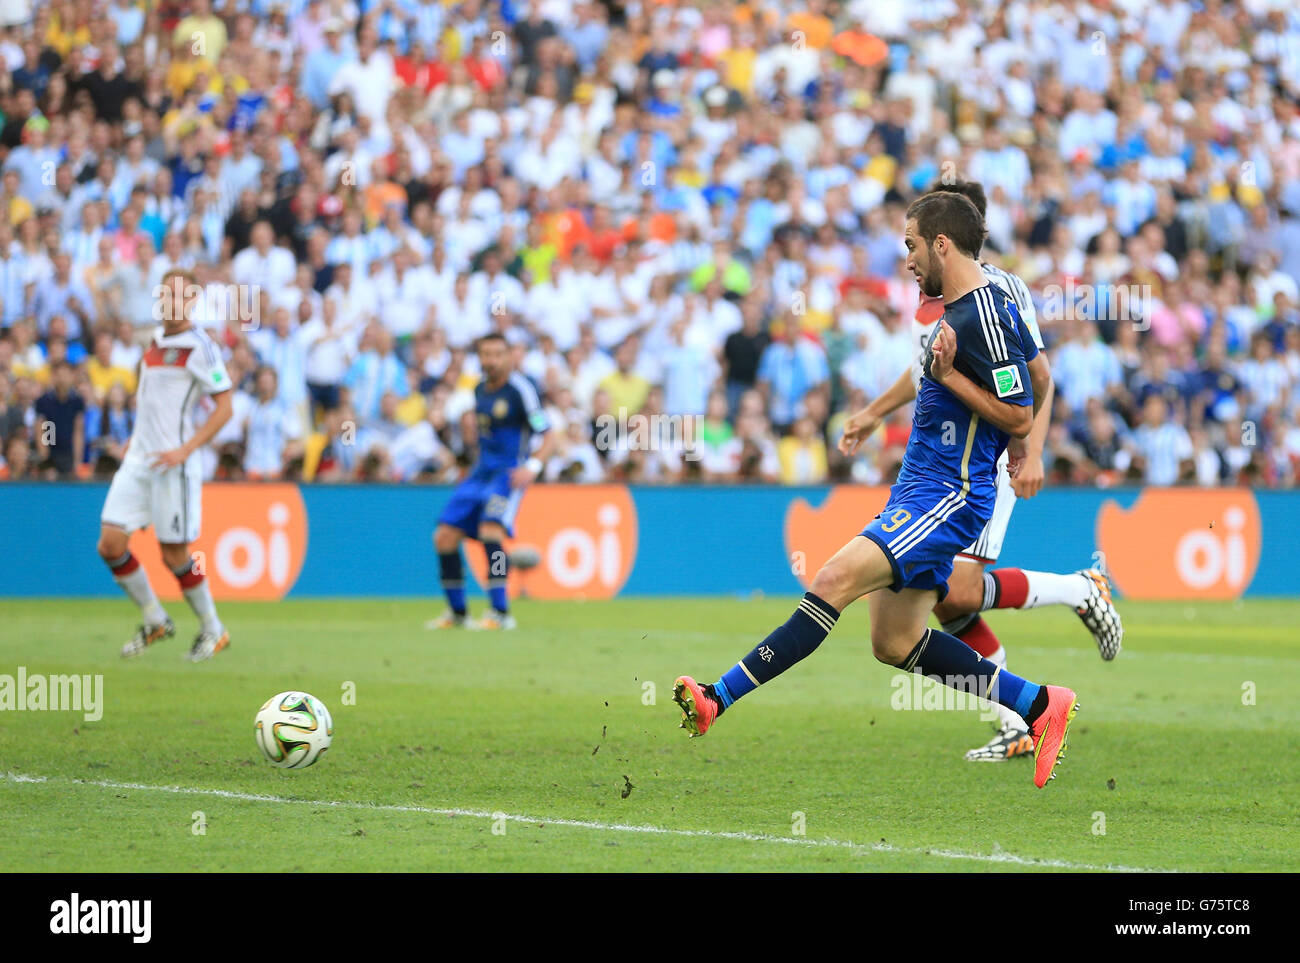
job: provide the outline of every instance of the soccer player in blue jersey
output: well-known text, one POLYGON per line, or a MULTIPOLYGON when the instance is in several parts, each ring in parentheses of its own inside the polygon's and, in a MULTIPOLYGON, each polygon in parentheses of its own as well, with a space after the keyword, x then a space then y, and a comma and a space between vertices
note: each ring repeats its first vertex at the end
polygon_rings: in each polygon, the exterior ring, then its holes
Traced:
POLYGON ((554 446, 554 436, 534 385, 526 376, 512 369, 509 346, 501 333, 490 333, 477 340, 477 352, 484 379, 475 387, 479 456, 472 473, 456 488, 440 516, 433 540, 439 557, 442 587, 448 602, 448 611, 425 625, 430 628, 514 629, 517 623, 509 611, 507 588, 509 559, 503 543, 513 535, 514 522, 525 487, 539 476, 554 446), (475 623, 468 618, 461 542, 467 537, 482 542, 488 561, 488 588, 491 610, 475 623), (535 434, 543 437, 539 448, 530 455, 530 445, 535 434))
MULTIPOLYGON (((1042 449, 1050 426, 1052 390, 1050 378, 1045 386, 1035 383, 1036 412, 1033 428, 1026 442, 1027 456, 1016 478, 1012 479, 1004 468, 1009 456, 1004 452, 999 462, 996 497, 992 517, 975 541, 958 555, 948 582, 948 595, 936 606, 935 614, 944 631, 954 635, 990 661, 1007 665, 1008 652, 980 612, 990 608, 1030 609, 1053 604, 1066 605, 1074 611, 1094 637, 1102 659, 1111 660, 1118 654, 1123 638, 1123 623, 1112 599, 1109 581, 1104 571, 1093 568, 1067 574, 996 567, 1017 500, 1034 497, 1043 483, 1042 449)), ((942 299, 921 296, 913 329, 917 354, 895 383, 846 420, 838 450, 851 457, 862 442, 875 432, 890 413, 915 399, 927 347, 944 309, 942 299)), ((987 743, 965 753, 966 760, 995 762, 1032 757, 1033 745, 1028 726, 1009 708, 994 705, 997 731, 987 743)), ((1024 280, 987 262, 980 262, 986 277, 1010 296, 1041 353, 1043 344, 1032 299, 1024 280)), ((954 192, 969 198, 983 217, 987 204, 984 188, 978 182, 943 180, 929 190, 954 192)))
POLYGON ((996 498, 996 468, 1002 452, 1008 449, 1011 474, 1019 470, 1037 406, 1035 385, 1046 385, 1049 374, 1011 297, 989 281, 977 260, 985 235, 983 219, 969 199, 951 192, 932 192, 913 202, 906 215, 907 265, 927 296, 944 298, 944 316, 930 342, 903 464, 884 511, 821 568, 791 618, 712 684, 703 686, 687 675, 675 680, 674 695, 691 735, 703 735, 736 701, 812 653, 832 630, 842 610, 864 595, 868 598, 873 653, 879 661, 924 675, 1015 710, 1030 726, 1036 747, 1034 784, 1045 787, 1065 749, 1067 728, 1077 709, 1076 693, 1065 687, 1035 684, 982 657, 955 636, 926 626, 932 609, 946 594, 954 557, 971 543, 989 521, 996 498))

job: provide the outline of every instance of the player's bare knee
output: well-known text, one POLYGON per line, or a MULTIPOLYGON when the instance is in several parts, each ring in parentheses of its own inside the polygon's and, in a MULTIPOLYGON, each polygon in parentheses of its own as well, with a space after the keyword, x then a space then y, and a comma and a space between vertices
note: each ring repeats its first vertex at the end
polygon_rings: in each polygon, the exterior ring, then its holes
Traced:
POLYGON ((941 624, 946 624, 964 616, 979 611, 979 605, 971 605, 968 598, 964 597, 958 592, 950 591, 943 601, 935 606, 934 613, 941 624))
POLYGON ((855 574, 845 564, 833 558, 820 568, 809 586, 811 592, 838 610, 841 611, 856 598, 854 588, 857 579, 855 574))
POLYGON ((114 530, 106 530, 101 532, 97 545, 97 551, 100 557, 106 561, 113 561, 122 557, 128 550, 128 538, 125 532, 114 530))
POLYGON ((448 554, 456 551, 459 545, 459 534, 448 526, 439 526, 435 531, 433 537, 435 549, 439 554, 448 554))
POLYGON ((192 559, 188 544, 162 544, 160 548, 162 559, 169 569, 175 571, 192 559))
POLYGON ((478 537, 481 542, 502 542, 506 539, 506 534, 503 527, 495 523, 483 523, 478 530, 478 537))

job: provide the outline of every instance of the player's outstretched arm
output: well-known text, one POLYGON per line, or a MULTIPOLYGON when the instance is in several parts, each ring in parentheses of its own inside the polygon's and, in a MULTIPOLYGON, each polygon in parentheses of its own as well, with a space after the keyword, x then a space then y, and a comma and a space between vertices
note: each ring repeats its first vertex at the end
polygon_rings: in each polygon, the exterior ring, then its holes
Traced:
POLYGON ((844 456, 852 456, 866 439, 877 430, 885 417, 915 398, 916 386, 911 367, 905 370, 891 387, 871 401, 867 406, 852 415, 845 421, 843 433, 838 443, 838 449, 844 456))
POLYGON ((1033 426, 1034 417, 1032 405, 1004 401, 954 368, 957 344, 955 332, 946 321, 940 321, 940 329, 932 343, 930 377, 945 387, 969 409, 999 429, 1017 439, 1027 438, 1033 426))

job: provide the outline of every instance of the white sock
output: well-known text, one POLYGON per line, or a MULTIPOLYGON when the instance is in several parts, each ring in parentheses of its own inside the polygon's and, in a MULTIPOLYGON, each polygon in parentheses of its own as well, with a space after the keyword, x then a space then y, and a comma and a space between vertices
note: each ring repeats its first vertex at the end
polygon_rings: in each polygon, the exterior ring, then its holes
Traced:
MULTIPOLYGON (((166 622, 167 615, 154 592, 143 567, 138 565, 127 574, 121 575, 114 573, 114 579, 127 595, 141 610, 144 624, 151 627, 166 622)), ((129 552, 126 557, 109 564, 113 566, 120 566, 130 559, 129 552)))
MULTIPOLYGON (((996 713, 998 724, 1000 728, 1028 729, 1029 728, 1022 718, 1013 710, 998 703, 989 703, 996 713)), ((1005 669, 1007 659, 1005 647, 1000 646, 997 650, 986 658, 1005 669)))
POLYGON ((1067 574, 1059 574, 1022 570, 1028 582, 1028 594, 1025 604, 1020 608, 1028 609, 1051 605, 1067 605, 1076 609, 1084 605, 1090 593, 1092 583, 1086 576, 1077 573, 1067 574))
POLYGON ((200 621, 204 632, 220 636, 224 630, 223 625, 218 618, 207 580, 203 578, 198 584, 182 589, 185 599, 200 621))

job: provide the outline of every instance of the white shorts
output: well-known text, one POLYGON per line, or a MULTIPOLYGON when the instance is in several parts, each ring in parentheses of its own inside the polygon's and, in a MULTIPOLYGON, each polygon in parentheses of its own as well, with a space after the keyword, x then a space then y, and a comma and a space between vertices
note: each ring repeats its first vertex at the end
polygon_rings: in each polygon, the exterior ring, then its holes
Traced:
POLYGON ((101 522, 121 528, 129 533, 152 524, 158 542, 165 544, 190 544, 198 539, 201 523, 201 471, 197 459, 191 458, 186 464, 163 470, 157 470, 132 462, 124 463, 114 476, 101 513, 101 522))
POLYGON ((969 558, 989 564, 997 563, 1017 499, 1007 469, 1008 455, 1004 452, 998 462, 997 489, 995 505, 990 519, 976 541, 958 556, 958 558, 969 558))

